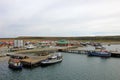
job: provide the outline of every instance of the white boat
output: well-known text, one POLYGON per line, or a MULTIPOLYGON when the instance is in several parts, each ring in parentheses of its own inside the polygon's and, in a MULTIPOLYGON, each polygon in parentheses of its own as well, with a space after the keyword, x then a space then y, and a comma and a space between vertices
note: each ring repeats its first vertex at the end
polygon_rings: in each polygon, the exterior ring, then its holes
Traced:
POLYGON ((26 49, 34 49, 36 47, 34 45, 30 44, 26 46, 26 49))
POLYGON ((48 59, 42 61, 41 64, 43 66, 49 65, 57 63, 62 62, 63 59, 61 54, 58 54, 50 56, 48 59))
POLYGON ((99 46, 95 46, 95 49, 105 49, 105 47, 99 46))

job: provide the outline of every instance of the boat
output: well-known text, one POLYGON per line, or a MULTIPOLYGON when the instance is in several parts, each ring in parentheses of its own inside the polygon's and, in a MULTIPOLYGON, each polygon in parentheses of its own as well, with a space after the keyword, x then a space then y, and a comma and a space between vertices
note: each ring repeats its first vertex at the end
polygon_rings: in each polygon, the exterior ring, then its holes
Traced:
POLYGON ((49 57, 45 60, 41 61, 41 66, 45 66, 57 63, 62 62, 63 59, 61 54, 56 54, 54 55, 53 55, 49 57))
POLYGON ((99 46, 95 46, 95 49, 105 49, 105 47, 99 46))
POLYGON ((101 51, 90 51, 88 52, 88 56, 92 56, 105 57, 111 57, 111 53, 107 51, 103 50, 101 51))
POLYGON ((30 44, 26 46, 26 48, 27 50, 32 49, 36 48, 35 47, 34 45, 30 44))
POLYGON ((10 58, 8 62, 9 68, 14 69, 20 69, 18 70, 22 69, 22 65, 19 59, 10 58))
POLYGON ((87 43, 80 42, 82 43, 79 43, 83 46, 87 46, 87 43))

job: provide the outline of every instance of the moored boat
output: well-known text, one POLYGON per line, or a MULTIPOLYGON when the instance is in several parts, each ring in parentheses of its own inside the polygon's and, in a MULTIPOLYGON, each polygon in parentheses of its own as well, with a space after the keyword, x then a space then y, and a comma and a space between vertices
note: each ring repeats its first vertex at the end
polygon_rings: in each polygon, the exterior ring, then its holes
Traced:
POLYGON ((57 63, 62 62, 63 59, 61 54, 55 54, 57 55, 53 55, 48 58, 49 59, 44 60, 41 62, 41 66, 45 66, 57 63))
POLYGON ((88 52, 88 56, 92 56, 105 57, 111 57, 111 53, 107 51, 102 51, 104 50, 100 51, 96 51, 88 52))
POLYGON ((105 49, 105 47, 99 46, 95 46, 95 49, 105 49))
POLYGON ((9 67, 9 68, 14 69, 22 69, 22 65, 19 59, 16 59, 10 58, 8 63, 9 67))

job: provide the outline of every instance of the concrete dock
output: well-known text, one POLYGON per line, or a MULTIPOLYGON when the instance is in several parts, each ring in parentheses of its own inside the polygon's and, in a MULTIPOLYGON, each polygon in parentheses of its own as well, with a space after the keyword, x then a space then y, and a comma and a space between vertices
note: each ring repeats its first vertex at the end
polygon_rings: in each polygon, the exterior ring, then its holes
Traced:
POLYGON ((47 56, 33 56, 29 58, 25 59, 22 59, 21 62, 22 63, 24 67, 34 67, 39 66, 41 61, 47 59, 49 55, 45 55, 47 56))
POLYGON ((120 52, 116 51, 110 51, 112 57, 120 57, 120 52))
MULTIPOLYGON (((72 49, 63 49, 62 52, 72 53, 81 54, 86 54, 90 51, 92 52, 93 51, 97 51, 95 52, 100 51, 101 51, 101 49, 89 50, 80 48, 76 48, 72 49)), ((120 52, 118 51, 107 51, 111 53, 111 57, 120 57, 120 52)))

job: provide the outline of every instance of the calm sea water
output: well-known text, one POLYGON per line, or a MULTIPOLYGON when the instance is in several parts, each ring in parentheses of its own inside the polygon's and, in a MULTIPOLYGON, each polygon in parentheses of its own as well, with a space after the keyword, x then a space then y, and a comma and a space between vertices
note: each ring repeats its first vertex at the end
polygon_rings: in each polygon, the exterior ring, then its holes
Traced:
POLYGON ((108 59, 97 57, 89 57, 86 55, 77 54, 67 53, 62 53, 64 60, 60 63, 53 65, 45 67, 39 67, 31 69, 27 69, 23 68, 23 70, 19 71, 15 71, 8 68, 8 66, 7 61, 3 62, 0 62, 0 80, 120 80, 120 58, 106 58, 108 59))

